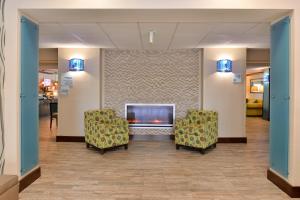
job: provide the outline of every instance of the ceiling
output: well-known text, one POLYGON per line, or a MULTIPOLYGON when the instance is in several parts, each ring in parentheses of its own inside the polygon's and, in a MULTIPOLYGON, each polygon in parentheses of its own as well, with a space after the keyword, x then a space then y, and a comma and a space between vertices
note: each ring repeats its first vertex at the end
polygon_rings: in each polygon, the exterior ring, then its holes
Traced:
POLYGON ((269 48, 270 35, 269 31, 271 22, 287 14, 288 10, 21 10, 24 14, 40 24, 40 47, 45 48, 78 47, 93 47, 108 48, 131 49, 165 49, 188 48, 215 47, 236 47, 259 48, 269 48), (149 43, 149 31, 155 32, 153 45, 149 43))
POLYGON ((269 67, 258 67, 254 68, 247 68, 246 73, 248 75, 260 73, 265 73, 263 72, 267 69, 269 69, 269 67))

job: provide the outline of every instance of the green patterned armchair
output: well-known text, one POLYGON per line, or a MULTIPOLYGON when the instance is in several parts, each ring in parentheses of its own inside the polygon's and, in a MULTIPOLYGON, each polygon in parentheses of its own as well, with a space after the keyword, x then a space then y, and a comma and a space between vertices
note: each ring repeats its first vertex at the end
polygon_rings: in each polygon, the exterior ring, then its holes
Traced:
POLYGON ((129 141, 129 133, 128 122, 121 118, 117 117, 115 111, 111 109, 103 109, 99 110, 95 110, 87 111, 84 114, 84 122, 85 140, 87 147, 93 146, 99 149, 102 155, 106 149, 113 147, 120 146, 124 146, 127 150, 129 141))
POLYGON ((202 154, 204 154, 206 149, 212 147, 216 147, 218 136, 218 117, 217 112, 191 109, 188 112, 184 119, 177 119, 175 125, 175 139, 176 149, 179 149, 180 146, 187 146, 199 149, 202 154))

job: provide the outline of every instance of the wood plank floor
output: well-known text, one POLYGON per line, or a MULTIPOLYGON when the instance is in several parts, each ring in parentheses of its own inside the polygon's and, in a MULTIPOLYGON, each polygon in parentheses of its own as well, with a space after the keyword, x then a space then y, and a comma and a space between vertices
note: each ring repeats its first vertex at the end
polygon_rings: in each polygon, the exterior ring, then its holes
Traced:
POLYGON ((177 151, 172 141, 132 141, 127 152, 123 149, 112 151, 102 155, 95 151, 86 149, 84 143, 55 143, 53 138, 55 131, 49 132, 49 124, 47 120, 41 120, 41 133, 40 154, 42 173, 42 177, 20 194, 21 200, 123 200, 127 199, 163 200, 168 199, 177 200, 191 200, 200 199, 215 200, 252 199, 269 200, 289 199, 288 196, 267 180, 266 173, 268 166, 268 123, 258 118, 248 118, 247 123, 248 144, 218 144, 217 148, 203 155, 197 152, 182 149, 177 151))

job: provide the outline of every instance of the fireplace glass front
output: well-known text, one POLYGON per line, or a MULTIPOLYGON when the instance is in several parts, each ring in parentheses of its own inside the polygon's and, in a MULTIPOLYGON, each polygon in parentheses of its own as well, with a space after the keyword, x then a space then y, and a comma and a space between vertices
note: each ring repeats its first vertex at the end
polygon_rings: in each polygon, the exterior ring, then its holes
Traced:
POLYGON ((172 127, 174 122, 175 114, 175 105, 173 104, 126 104, 125 107, 125 116, 131 127, 172 127))

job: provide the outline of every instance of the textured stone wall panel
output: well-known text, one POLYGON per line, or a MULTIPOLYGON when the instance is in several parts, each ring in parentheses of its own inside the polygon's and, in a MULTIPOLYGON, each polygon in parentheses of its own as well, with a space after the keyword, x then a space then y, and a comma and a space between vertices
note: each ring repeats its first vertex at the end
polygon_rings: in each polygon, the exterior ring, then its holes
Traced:
MULTIPOLYGON (((104 49, 104 106, 112 108, 116 110, 120 116, 125 117, 125 103, 174 103, 176 106, 176 117, 184 117, 188 108, 200 108, 200 79, 199 58, 201 49, 195 49, 159 51, 149 50, 142 51, 136 50, 124 50, 104 49)), ((163 129, 132 129, 132 134, 171 134, 173 130, 163 129)))

